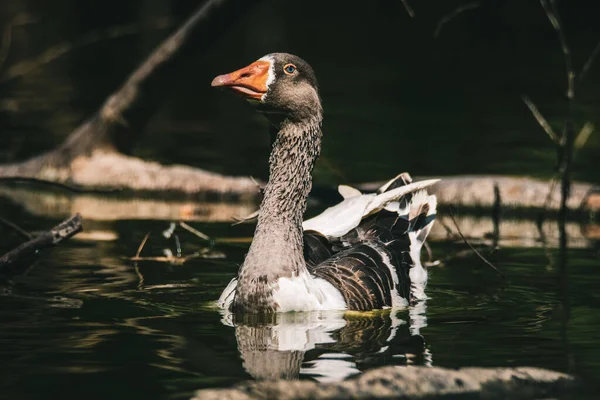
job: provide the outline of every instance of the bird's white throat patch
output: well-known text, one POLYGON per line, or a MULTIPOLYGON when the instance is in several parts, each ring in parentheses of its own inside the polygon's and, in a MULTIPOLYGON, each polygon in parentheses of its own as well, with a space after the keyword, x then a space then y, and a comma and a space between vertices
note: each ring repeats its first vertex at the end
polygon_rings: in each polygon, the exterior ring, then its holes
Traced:
POLYGON ((265 101, 264 100, 268 93, 270 86, 275 80, 275 61, 273 57, 269 55, 267 55, 257 60, 260 61, 265 61, 269 62, 270 66, 269 65, 268 76, 266 82, 266 84, 267 92, 262 95, 261 97, 261 101, 265 101))

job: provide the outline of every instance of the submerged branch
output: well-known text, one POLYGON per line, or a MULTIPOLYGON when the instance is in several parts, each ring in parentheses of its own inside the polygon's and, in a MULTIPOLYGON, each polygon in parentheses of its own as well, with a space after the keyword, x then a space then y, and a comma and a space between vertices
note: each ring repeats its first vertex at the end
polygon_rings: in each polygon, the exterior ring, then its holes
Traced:
POLYGON ((469 247, 484 263, 490 267, 496 272, 503 278, 505 278, 504 274, 496 267, 490 262, 473 247, 467 240, 463 234, 456 221, 452 209, 450 209, 450 216, 453 223, 457 231, 461 238, 469 247))
MULTIPOLYGON (((167 238, 174 236, 177 248, 177 253, 174 257, 170 249, 163 249, 165 256, 141 256, 141 253, 150 236, 151 232, 149 232, 145 235, 137 249, 135 256, 127 258, 131 261, 134 261, 134 266, 140 282, 140 287, 142 284, 144 279, 137 265, 137 261, 151 261, 168 263, 172 265, 181 265, 190 260, 200 258, 218 259, 226 257, 223 253, 217 252, 212 249, 212 247, 207 247, 188 255, 183 255, 178 237, 174 232, 177 225, 175 223, 171 223, 170 227, 162 234, 167 238)), ((184 222, 180 222, 179 225, 183 228, 203 239, 206 237, 209 241, 210 239, 208 236, 196 230, 184 222)))
POLYGON ((135 258, 139 258, 142 250, 143 250, 144 247, 151 234, 150 230, 144 237, 138 248, 136 252, 135 258))
POLYGON ((224 254, 222 253, 212 251, 209 249, 203 249, 202 251, 193 253, 189 255, 177 257, 172 255, 160 256, 151 256, 143 257, 139 256, 131 257, 128 259, 135 262, 140 261, 150 261, 164 263, 168 263, 172 265, 184 265, 187 261, 195 259, 221 259, 225 258, 224 254))
POLYGON ((76 215, 62 222, 50 230, 43 233, 13 249, 0 258, 0 270, 6 267, 14 264, 25 258, 36 254, 41 250, 48 247, 56 246, 61 242, 73 236, 82 230, 82 217, 77 213, 76 215))
POLYGON ((202 239, 206 241, 210 241, 211 239, 209 236, 199 231, 188 224, 182 221, 178 223, 180 226, 189 232, 202 239))

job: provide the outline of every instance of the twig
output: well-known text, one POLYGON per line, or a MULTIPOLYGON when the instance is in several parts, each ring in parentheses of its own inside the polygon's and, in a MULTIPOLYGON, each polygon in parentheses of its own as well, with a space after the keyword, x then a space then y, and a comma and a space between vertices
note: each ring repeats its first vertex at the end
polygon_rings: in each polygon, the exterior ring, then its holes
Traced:
POLYGON ((31 240, 33 236, 15 224, 1 217, 0 218, 0 224, 1 224, 13 230, 20 235, 26 240, 31 240))
POLYGON ((466 11, 477 8, 481 5, 477 2, 473 2, 462 5, 458 7, 452 12, 443 16, 438 23, 434 32, 433 37, 437 38, 443 27, 447 23, 462 13, 466 11))
POLYGON ((182 255, 182 251, 181 246, 178 235, 176 234, 175 233, 174 237, 176 245, 176 253, 178 258, 180 258, 182 255))
MULTIPOLYGON (((139 281, 138 286, 138 290, 142 290, 144 283, 144 279, 143 275, 140 270, 138 265, 137 262, 134 262, 134 269, 139 281)), ((139 260, 141 252, 145 245, 151 233, 151 231, 149 231, 145 236, 139 246, 137 250, 136 254, 134 258, 139 260)))
POLYGON ((412 8, 408 3, 407 0, 401 0, 408 14, 411 18, 414 18, 415 14, 413 9, 412 8))
POLYGON ((6 176, 7 177, 0 177, 0 183, 7 182, 5 183, 20 182, 33 183, 43 185, 50 186, 70 191, 74 193, 110 193, 121 192, 123 189, 94 189, 86 188, 76 185, 68 184, 52 181, 46 180, 30 177, 6 176))
POLYGON ((209 241, 212 239, 207 235, 197 230, 186 223, 184 222, 179 222, 180 226, 185 229, 192 233, 198 237, 204 240, 209 241))
POLYGON ((216 243, 233 244, 249 244, 253 241, 253 237, 238 237, 236 238, 216 238, 215 241, 216 243))
POLYGON ((556 0, 539 0, 550 22, 557 34, 560 45, 563 53, 567 83, 567 115, 562 136, 558 148, 559 171, 561 174, 561 195, 560 216, 564 223, 568 211, 567 203, 571 190, 571 172, 573 157, 574 125, 572 118, 572 111, 575 94, 575 73, 572 66, 571 52, 566 39, 556 4, 556 0))
POLYGON ((540 112, 533 102, 525 95, 522 95, 522 99, 528 107, 536 119, 538 123, 544 130, 555 144, 559 144, 560 140, 550 125, 540 112))
POLYGON ((549 190, 547 194, 546 198, 544 202, 544 208, 547 209, 549 208, 550 202, 552 199, 552 195, 556 186, 557 182, 557 176, 554 176, 551 181, 549 190))
POLYGON ((253 221, 257 219, 259 214, 259 210, 256 211, 248 215, 241 217, 232 217, 235 222, 231 224, 233 226, 253 221))
POLYGON ((138 248, 136 253, 135 258, 139 258, 140 254, 144 247, 151 234, 151 231, 149 231, 144 237, 138 248))
POLYGON ((542 6, 551 24, 556 31, 563 55, 564 59, 566 76, 567 76, 567 89, 566 94, 568 99, 571 100, 574 98, 574 84, 575 74, 572 66, 571 53, 567 42, 559 15, 556 6, 556 0, 540 0, 542 6))
MULTIPOLYGON (((136 273, 140 281, 138 288, 142 288, 144 279, 137 264, 137 261, 152 261, 169 263, 175 265, 181 265, 190 259, 199 258, 222 258, 225 256, 221 253, 210 254, 211 250, 212 249, 206 248, 200 251, 183 257, 178 237, 175 233, 175 237, 177 248, 177 256, 174 256, 170 249, 164 249, 165 256, 140 256, 141 252, 150 236, 151 232, 148 232, 142 240, 134 257, 129 257, 128 260, 133 261, 136 273)), ((192 227, 182 222, 179 224, 185 229, 204 239, 211 240, 208 236, 196 230, 192 227)))
POLYGON ((260 186, 262 185, 252 176, 250 176, 251 181, 255 184, 259 193, 263 193, 264 191, 264 186, 260 186))
POLYGON ((574 145, 573 145, 575 150, 578 150, 584 147, 585 144, 593 132, 595 128, 594 124, 590 122, 586 122, 580 131, 577 135, 574 141, 574 145))
POLYGON ((449 208, 450 214, 450 216, 455 226, 458 233, 462 239, 470 248, 481 260, 495 271, 503 278, 505 278, 504 274, 496 267, 483 256, 470 244, 462 233, 456 221, 454 215, 454 211, 453 213, 452 208, 449 208))
POLYGON ((141 271, 137 262, 134 262, 134 270, 138 278, 138 282, 137 289, 140 290, 144 287, 144 277, 141 271))
POLYGON ((140 257, 138 256, 129 258, 130 261, 146 261, 163 262, 177 265, 181 265, 189 260, 199 258, 224 258, 223 254, 219 252, 211 254, 209 249, 204 249, 203 251, 194 253, 189 255, 180 257, 176 257, 171 255, 167 256, 156 256, 140 257))
POLYGON ((73 236, 82 230, 82 219, 79 213, 62 222, 48 231, 43 233, 36 237, 22 244, 16 248, 10 251, 0 258, 0 269, 15 263, 24 257, 37 254, 42 249, 56 245, 65 240, 73 236))
POLYGON ((540 243, 542 244, 543 251, 546 256, 548 260, 548 265, 547 269, 553 269, 554 267, 553 259, 547 245, 547 239, 546 235, 543 230, 543 216, 544 215, 540 214, 540 218, 536 221, 536 226, 538 231, 540 243))
POLYGON ((175 230, 177 225, 173 222, 171 222, 168 228, 162 232, 162 235, 167 239, 169 239, 173 234, 175 230))
POLYGON ((595 59, 600 52, 600 41, 599 41, 587 60, 578 76, 577 77, 577 85, 581 84, 583 81, 595 59))

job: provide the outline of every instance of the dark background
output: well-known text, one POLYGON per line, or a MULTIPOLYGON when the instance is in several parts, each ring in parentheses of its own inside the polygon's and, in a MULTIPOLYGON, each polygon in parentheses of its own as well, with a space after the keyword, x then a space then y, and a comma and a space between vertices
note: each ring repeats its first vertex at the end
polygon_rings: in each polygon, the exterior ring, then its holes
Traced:
MULTIPOLYGON (((316 69, 325 109, 325 138, 323 154, 316 172, 317 183, 335 183, 385 179, 404 169, 416 174, 510 174, 552 177, 556 155, 552 144, 522 101, 521 94, 528 94, 559 133, 566 113, 564 60, 556 36, 539 2, 517 0, 485 1, 444 24, 437 38, 433 37, 440 19, 468 1, 411 1, 416 16, 411 19, 400 0, 379 0, 367 2, 317 1, 288 2, 266 0, 223 37, 216 40, 210 52, 192 57, 172 80, 171 91, 165 94, 164 107, 153 119, 135 154, 169 163, 183 163, 229 174, 266 177, 268 142, 265 123, 245 102, 209 88, 213 76, 236 69, 270 52, 283 51, 302 56, 316 69)), ((25 75, 0 84, 2 119, 0 162, 22 159, 57 145, 79 122, 91 115, 148 53, 198 6, 199 1, 35 1, 3 0, 0 17, 4 23, 16 17, 26 23, 14 27, 11 45, 3 71, 65 43, 75 45, 69 52, 25 75), (82 39, 115 26, 139 24, 132 34, 82 43, 82 39), (168 21, 168 28, 156 28, 157 21, 168 21)), ((600 5, 592 1, 561 1, 559 8, 577 72, 600 39, 599 23, 600 5)), ((594 65, 576 94, 575 121, 578 129, 587 121, 597 121, 600 64, 594 65)), ((600 183, 596 158, 600 145, 600 136, 594 133, 584 148, 576 154, 575 178, 600 183)))

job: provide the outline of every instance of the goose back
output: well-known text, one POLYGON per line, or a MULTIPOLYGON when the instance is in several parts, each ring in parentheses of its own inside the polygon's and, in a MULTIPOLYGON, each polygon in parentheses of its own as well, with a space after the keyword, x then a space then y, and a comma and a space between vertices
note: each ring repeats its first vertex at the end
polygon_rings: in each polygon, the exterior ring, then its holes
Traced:
MULTIPOLYGON (((309 230, 304 232, 304 254, 308 270, 312 276, 324 279, 341 292, 349 310, 367 310, 406 305, 412 301, 423 297, 427 276, 419 260, 420 249, 427 235, 435 217, 435 198, 421 191, 416 193, 410 193, 391 203, 377 212, 362 219, 356 227, 340 237, 328 237, 316 231, 309 230)), ((411 183, 409 174, 402 174, 384 185, 381 194, 411 183)))

